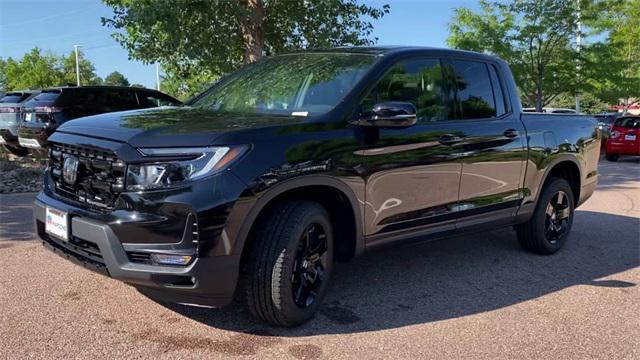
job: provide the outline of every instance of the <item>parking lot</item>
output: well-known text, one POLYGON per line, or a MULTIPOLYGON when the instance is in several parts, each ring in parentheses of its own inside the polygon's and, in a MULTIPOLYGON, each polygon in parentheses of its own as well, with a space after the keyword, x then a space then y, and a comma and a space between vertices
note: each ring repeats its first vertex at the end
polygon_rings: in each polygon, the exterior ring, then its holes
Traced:
POLYGON ((511 228, 435 242, 409 245, 375 252, 337 267, 330 292, 319 315, 309 323, 296 329, 271 328, 255 321, 240 305, 218 310, 156 303, 127 285, 90 272, 45 250, 33 236, 30 205, 35 194, 0 195, 0 358, 221 358, 236 357, 312 359, 319 358, 559 358, 640 359, 640 160, 622 158, 617 164, 601 160, 599 188, 592 198, 577 211, 570 240, 561 252, 552 256, 539 256, 521 252, 511 228))

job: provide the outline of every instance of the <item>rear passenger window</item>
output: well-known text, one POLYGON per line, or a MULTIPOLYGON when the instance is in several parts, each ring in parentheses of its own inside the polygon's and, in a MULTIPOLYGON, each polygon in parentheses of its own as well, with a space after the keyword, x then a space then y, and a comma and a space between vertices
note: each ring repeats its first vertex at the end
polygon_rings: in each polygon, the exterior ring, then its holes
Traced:
POLYGON ((496 106, 489 73, 486 63, 471 61, 454 61, 453 64, 457 94, 458 107, 460 111, 460 119, 474 119, 491 118, 496 117, 496 106))
POLYGON ((362 112, 370 111, 376 103, 390 101, 410 102, 416 106, 419 123, 450 119, 450 109, 447 103, 447 94, 445 89, 440 59, 421 59, 401 62, 393 66, 381 79, 361 103, 362 112))
POLYGON ((493 90, 495 99, 496 107, 496 115, 499 117, 507 113, 506 108, 506 100, 503 92, 502 85, 497 74, 496 68, 492 65, 488 65, 490 73, 493 90))
POLYGON ((113 112, 117 111, 130 110, 138 108, 138 103, 135 95, 133 91, 125 90, 106 90, 104 94, 103 105, 104 103, 104 112, 113 112))
POLYGON ((138 92, 138 98, 140 102, 140 106, 143 108, 147 108, 165 106, 173 106, 177 105, 176 102, 169 98, 157 94, 145 92, 138 92))

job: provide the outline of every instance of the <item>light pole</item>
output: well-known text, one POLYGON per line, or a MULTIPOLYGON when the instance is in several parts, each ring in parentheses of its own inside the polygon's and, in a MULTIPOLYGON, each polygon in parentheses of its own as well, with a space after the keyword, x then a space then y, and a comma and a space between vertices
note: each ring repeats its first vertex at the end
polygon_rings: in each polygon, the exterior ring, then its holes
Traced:
POLYGON ((78 48, 82 45, 74 45, 75 51, 76 72, 77 82, 77 86, 80 86, 80 82, 79 63, 79 55, 78 48))
MULTIPOLYGON (((582 30, 581 17, 580 0, 577 0, 577 7, 578 5, 577 14, 577 22, 576 45, 577 58, 576 67, 576 76, 577 84, 580 85, 581 77, 581 60, 580 55, 582 43, 582 30)), ((581 94, 580 89, 575 93, 575 109, 577 113, 581 113, 581 94)))
POLYGON ((156 78, 157 90, 160 91, 160 81, 159 68, 159 64, 160 63, 156 62, 156 78))

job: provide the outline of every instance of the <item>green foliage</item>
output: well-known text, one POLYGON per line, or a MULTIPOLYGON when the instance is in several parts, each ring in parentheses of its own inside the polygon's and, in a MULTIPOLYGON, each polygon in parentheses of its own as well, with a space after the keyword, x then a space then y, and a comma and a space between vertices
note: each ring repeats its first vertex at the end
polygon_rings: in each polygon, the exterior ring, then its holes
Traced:
POLYGON ((124 75, 117 71, 113 71, 113 72, 106 76, 104 80, 104 84, 106 85, 125 86, 130 86, 129 82, 124 75))
MULTIPOLYGON (((43 53, 40 49, 36 47, 22 57, 22 59, 16 60, 9 58, 5 61, 3 59, 0 69, 0 85, 7 90, 36 89, 76 83, 76 76, 75 53, 71 52, 68 56, 59 56, 49 53, 43 53)), ((82 54, 80 54, 80 72, 82 84, 99 84, 103 81, 96 75, 94 65, 88 60, 83 58, 82 54)))
POLYGON ((209 87, 218 78, 210 73, 210 71, 206 70, 190 75, 181 76, 178 72, 173 72, 169 70, 161 79, 161 90, 166 93, 172 95, 183 102, 200 93, 209 87))
MULTIPOLYGON (((104 81, 96 74, 94 65, 89 60, 84 58, 84 55, 80 50, 79 55, 79 63, 80 81, 81 85, 100 85, 104 81)), ((71 84, 76 84, 76 67, 75 52, 71 51, 65 58, 64 55, 61 59, 62 66, 61 67, 63 74, 63 82, 71 84)))
POLYGON ((23 58, 17 61, 11 58, 7 58, 5 67, 6 85, 6 90, 34 89, 60 85, 64 84, 62 74, 60 68, 60 59, 49 53, 43 54, 39 48, 34 48, 23 56, 23 58))
MULTIPOLYGON (((593 94, 589 92, 581 94, 580 104, 581 112, 587 114, 595 114, 608 111, 610 103, 603 101, 593 94)), ((555 108, 575 108, 575 95, 571 93, 564 93, 561 94, 548 104, 548 107, 555 108)))
POLYGON ((573 0, 521 0, 492 2, 481 0, 481 13, 476 13, 466 8, 458 8, 449 26, 450 35, 446 42, 452 47, 494 54, 506 60, 511 66, 515 80, 524 98, 524 102, 531 104, 540 109, 562 93, 575 90, 578 86, 575 71, 577 56, 571 45, 571 39, 575 35, 577 2, 573 0))
POLYGON ((2 93, 6 91, 7 87, 6 66, 6 61, 1 58, 0 59, 0 93, 2 93))
POLYGON ((594 19, 590 24, 594 29, 607 33, 606 39, 592 46, 587 53, 586 60, 588 64, 589 76, 588 83, 599 98, 612 104, 617 104, 621 101, 623 105, 628 106, 640 101, 640 0, 607 0, 600 12, 600 16, 594 19))
POLYGON ((182 99, 193 94, 204 84, 236 69, 243 64, 255 61, 263 55, 270 55, 293 49, 313 47, 329 47, 343 45, 365 45, 375 43, 376 39, 371 37, 373 28, 371 21, 380 18, 389 11, 388 5, 376 7, 359 4, 357 0, 252 0, 238 1, 218 0, 204 1, 182 0, 102 0, 115 11, 111 18, 102 18, 103 24, 118 31, 112 35, 129 53, 132 58, 148 63, 160 62, 168 75, 162 88, 182 99))

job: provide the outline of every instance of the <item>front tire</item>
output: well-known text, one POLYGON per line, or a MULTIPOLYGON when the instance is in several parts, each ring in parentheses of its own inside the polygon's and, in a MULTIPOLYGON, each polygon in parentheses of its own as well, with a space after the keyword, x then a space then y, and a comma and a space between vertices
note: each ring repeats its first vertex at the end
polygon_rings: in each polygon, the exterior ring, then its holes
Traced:
POLYGON ((259 222, 253 234, 253 241, 247 261, 246 296, 246 303, 252 314, 263 321, 273 325, 289 327, 296 326, 310 320, 317 311, 326 291, 333 265, 333 242, 332 229, 328 213, 320 204, 308 201, 291 200, 280 204, 271 209, 259 222))
POLYGON ((551 177, 543 188, 533 215, 530 220, 526 223, 516 226, 517 235, 520 243, 523 248, 529 251, 540 254, 553 254, 562 248, 571 230, 575 203, 573 192, 569 184, 565 179, 553 177, 551 177))

